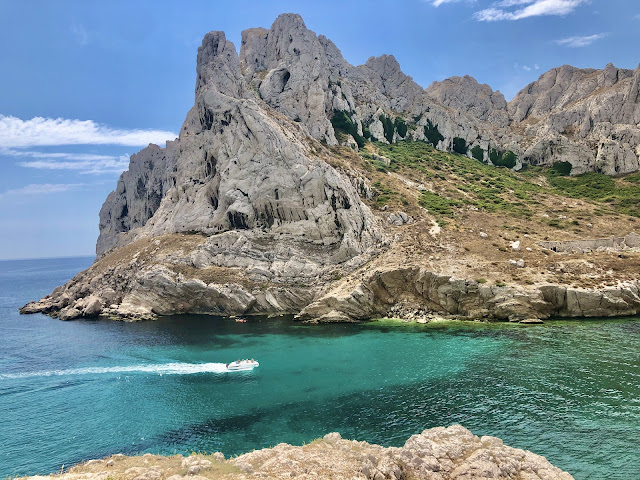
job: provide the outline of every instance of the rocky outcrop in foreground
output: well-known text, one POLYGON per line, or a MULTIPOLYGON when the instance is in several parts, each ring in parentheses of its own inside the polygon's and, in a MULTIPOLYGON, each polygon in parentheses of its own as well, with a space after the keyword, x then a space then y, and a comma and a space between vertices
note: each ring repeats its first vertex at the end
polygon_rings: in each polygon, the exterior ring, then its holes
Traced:
POLYGON ((506 446, 500 439, 488 436, 478 437, 462 426, 456 425, 447 428, 439 427, 430 429, 409 438, 403 447, 383 447, 358 441, 343 440, 337 432, 303 446, 280 444, 274 447, 255 451, 225 460, 223 454, 162 457, 149 454, 139 457, 113 456, 103 460, 92 460, 76 467, 63 474, 46 477, 29 477, 34 480, 48 478, 59 480, 104 480, 111 477, 126 480, 184 480, 268 478, 275 479, 344 479, 399 480, 403 479, 454 480, 506 479, 513 480, 572 480, 572 476, 551 464, 543 457, 527 451, 506 446))

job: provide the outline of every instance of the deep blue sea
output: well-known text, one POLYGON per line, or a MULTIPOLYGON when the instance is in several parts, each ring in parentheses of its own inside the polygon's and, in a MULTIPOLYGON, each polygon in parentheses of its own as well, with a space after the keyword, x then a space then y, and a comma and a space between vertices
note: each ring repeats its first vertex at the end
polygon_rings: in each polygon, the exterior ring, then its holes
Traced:
POLYGON ((500 436, 507 444, 537 452, 579 479, 640 479, 640 322, 636 319, 558 322, 537 326, 454 323, 427 326, 376 322, 371 324, 308 326, 296 324, 288 318, 253 320, 243 324, 215 317, 177 316, 151 322, 127 323, 102 320, 64 322, 41 315, 19 316, 18 307, 45 294, 91 264, 91 257, 0 262, 0 477, 52 472, 83 460, 119 453, 179 453, 223 451, 227 456, 283 442, 302 444, 334 430, 346 437, 388 445, 401 445, 411 435, 430 427, 460 423, 477 434, 500 436), (223 364, 247 356, 257 359, 261 366, 252 372, 224 372, 223 364))

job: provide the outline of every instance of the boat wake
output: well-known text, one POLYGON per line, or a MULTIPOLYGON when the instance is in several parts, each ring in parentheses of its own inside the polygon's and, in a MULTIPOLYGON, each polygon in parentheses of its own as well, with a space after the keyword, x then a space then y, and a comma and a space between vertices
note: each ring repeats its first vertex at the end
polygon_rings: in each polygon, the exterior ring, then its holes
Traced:
POLYGON ((186 375, 202 373, 225 373, 229 371, 225 363, 168 363, 164 364, 156 364, 104 367, 92 367, 44 371, 14 373, 0 374, 0 379, 10 379, 36 377, 65 376, 100 374, 137 373, 145 373, 163 375, 186 375))

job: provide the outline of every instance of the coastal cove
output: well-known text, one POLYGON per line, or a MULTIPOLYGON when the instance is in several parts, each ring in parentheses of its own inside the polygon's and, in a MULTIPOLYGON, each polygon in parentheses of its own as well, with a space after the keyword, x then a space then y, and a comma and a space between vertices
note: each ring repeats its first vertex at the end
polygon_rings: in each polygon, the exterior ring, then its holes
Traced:
POLYGON ((132 454, 148 452, 163 454, 222 451, 227 457, 283 442, 301 445, 334 430, 343 436, 388 446, 401 445, 411 435, 431 427, 460 423, 476 434, 499 436, 508 445, 533 451, 578 478, 618 479, 633 478, 637 461, 636 440, 640 434, 640 322, 636 319, 553 321, 535 326, 454 322, 425 325, 376 322, 362 324, 302 325, 284 317, 241 324, 225 318, 187 315, 163 317, 155 321, 132 323, 92 320, 63 322, 41 315, 19 316, 17 306, 49 291, 92 263, 91 257, 0 262, 0 329, 5 333, 0 348, 0 411, 7 413, 0 418, 0 476, 44 474, 81 461, 119 453, 132 454), (222 364, 247 356, 259 359, 260 367, 252 372, 221 373, 222 364))

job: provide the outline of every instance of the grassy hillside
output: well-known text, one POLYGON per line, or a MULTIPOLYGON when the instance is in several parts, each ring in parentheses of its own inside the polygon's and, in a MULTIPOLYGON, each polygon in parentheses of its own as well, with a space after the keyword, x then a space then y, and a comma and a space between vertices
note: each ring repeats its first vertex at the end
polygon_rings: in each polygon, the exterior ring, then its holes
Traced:
MULTIPOLYGON (((374 185, 378 191, 376 206, 382 206, 391 202, 407 205, 410 199, 395 190, 390 179, 396 174, 419 185, 420 193, 416 203, 441 219, 454 219, 463 210, 471 208, 490 213, 497 213, 521 219, 534 219, 546 211, 562 211, 562 201, 558 202, 558 197, 582 200, 587 208, 582 212, 573 211, 575 217, 587 215, 628 215, 640 217, 640 173, 616 179, 596 172, 573 177, 564 176, 553 168, 531 167, 519 172, 501 167, 495 167, 465 156, 438 151, 427 143, 405 141, 390 145, 379 143, 369 144, 360 154, 375 179, 374 185)), ((542 217, 539 221, 558 228, 568 228, 586 219, 575 218, 568 222, 542 217)))
POLYGON ((577 176, 563 176, 562 168, 531 167, 520 172, 493 166, 463 155, 441 152, 424 142, 403 141, 395 144, 368 142, 358 153, 347 147, 330 147, 326 161, 352 176, 359 183, 364 178, 371 190, 361 187, 362 198, 380 218, 382 227, 393 241, 389 249, 367 268, 415 265, 457 278, 472 279, 497 285, 521 284, 557 284, 599 288, 637 279, 640 263, 640 252, 609 250, 558 254, 544 248, 539 242, 581 240, 621 236, 640 229, 640 173, 614 178, 594 173, 577 176), (405 225, 395 226, 389 222, 389 214, 402 210, 414 220, 405 225), (513 266, 516 260, 524 260, 524 267, 513 266))

